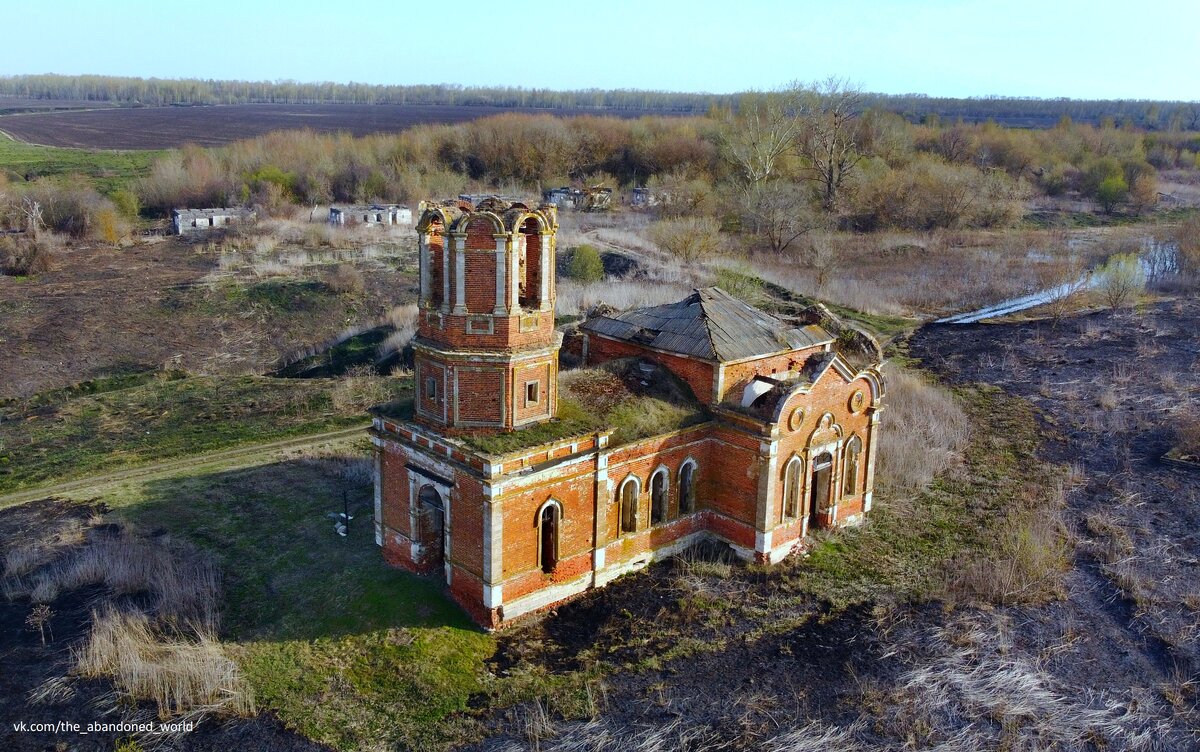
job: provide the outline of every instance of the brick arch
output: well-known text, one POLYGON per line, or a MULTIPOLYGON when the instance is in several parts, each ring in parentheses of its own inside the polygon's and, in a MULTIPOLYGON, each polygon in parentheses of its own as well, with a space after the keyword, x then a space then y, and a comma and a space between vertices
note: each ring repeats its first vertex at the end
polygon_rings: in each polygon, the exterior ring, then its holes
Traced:
POLYGON ((494 236, 506 233, 501 218, 490 212, 478 212, 465 216, 455 231, 467 236, 466 248, 476 250, 494 250, 496 246, 494 236))

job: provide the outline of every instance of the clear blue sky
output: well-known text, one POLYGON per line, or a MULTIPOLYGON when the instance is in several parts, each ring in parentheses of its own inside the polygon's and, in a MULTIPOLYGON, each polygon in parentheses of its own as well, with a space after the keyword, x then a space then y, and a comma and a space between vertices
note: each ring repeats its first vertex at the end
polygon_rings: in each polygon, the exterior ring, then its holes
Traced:
POLYGON ((845 76, 869 91, 957 96, 1007 95, 1086 98, 1200 99, 1200 2, 1194 0, 1123 1, 1119 0, 903 0, 806 2, 678 0, 544 0, 540 2, 265 2, 120 0, 108 3, 48 0, 37 3, 36 18, 10 25, 0 52, 0 73, 92 73, 151 77, 399 83, 448 83, 556 88, 630 88, 722 92, 772 88, 792 80, 845 76))

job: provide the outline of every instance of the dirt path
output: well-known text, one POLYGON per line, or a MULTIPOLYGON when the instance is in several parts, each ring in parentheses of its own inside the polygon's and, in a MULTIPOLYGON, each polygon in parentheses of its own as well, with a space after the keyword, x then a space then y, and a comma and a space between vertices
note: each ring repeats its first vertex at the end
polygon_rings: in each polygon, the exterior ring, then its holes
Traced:
POLYGON ((164 478, 199 469, 232 470, 266 464, 291 451, 326 445, 340 444, 364 436, 367 424, 343 429, 196 455, 191 455, 160 462, 140 465, 107 473, 51 485, 45 485, 0 496, 0 509, 38 499, 53 496, 65 496, 84 491, 90 494, 112 486, 133 481, 139 482, 164 478))

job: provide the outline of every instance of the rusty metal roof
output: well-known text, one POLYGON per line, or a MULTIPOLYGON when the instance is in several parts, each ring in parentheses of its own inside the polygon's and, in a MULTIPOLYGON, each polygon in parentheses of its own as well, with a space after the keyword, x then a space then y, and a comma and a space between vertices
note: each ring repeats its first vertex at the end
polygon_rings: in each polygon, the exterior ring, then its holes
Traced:
POLYGON ((689 297, 675 303, 627 311, 588 319, 580 328, 599 334, 648 346, 653 348, 720 362, 729 362, 822 345, 834 341, 832 335, 818 325, 795 327, 751 306, 716 287, 695 289, 689 297))

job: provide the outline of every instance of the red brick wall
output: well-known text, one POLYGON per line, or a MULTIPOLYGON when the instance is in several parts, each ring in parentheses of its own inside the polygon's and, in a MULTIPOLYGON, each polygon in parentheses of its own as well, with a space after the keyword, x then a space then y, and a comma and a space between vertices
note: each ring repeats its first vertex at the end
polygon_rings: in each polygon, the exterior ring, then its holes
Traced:
POLYGON ((712 401, 715 366, 708 362, 650 350, 635 344, 603 337, 594 333, 587 333, 587 364, 593 365, 624 357, 643 357, 661 364, 689 385, 699 401, 706 404, 712 401))
POLYGON ((552 367, 551 362, 543 362, 528 366, 520 366, 515 369, 513 382, 515 403, 514 412, 516 422, 537 417, 550 417, 549 410, 551 399, 550 391, 552 367), (538 383, 538 398, 536 402, 527 404, 526 386, 529 381, 534 381, 538 383))
POLYGON ((724 365, 724 374, 722 400, 729 399, 739 401, 746 385, 756 376, 766 376, 792 369, 797 370, 811 357, 823 353, 823 348, 819 347, 773 355, 754 360, 724 365))
POLYGON ((458 420, 465 422, 479 422, 499 424, 502 420, 502 401, 504 397, 503 378, 504 369, 502 365, 485 367, 464 367, 460 365, 454 371, 457 380, 458 408, 458 420))
POLYGON ((382 523, 385 528, 389 528, 411 537, 408 501, 408 474, 404 457, 393 450, 384 448, 382 452, 381 482, 382 488, 382 523))
POLYGON ((466 286, 465 286, 467 310, 472 313, 492 314, 495 308, 496 298, 496 267, 494 245, 491 251, 466 251, 464 257, 466 286))
MULTIPOLYGON (((810 441, 824 413, 831 413, 834 417, 834 423, 842 429, 843 448, 851 436, 858 436, 863 444, 863 452, 860 456, 856 492, 838 501, 838 519, 843 517, 842 504, 854 504, 861 510, 865 481, 867 473, 870 415, 867 409, 872 405, 870 386, 864 378, 848 382, 832 368, 825 372, 809 393, 793 396, 785 406, 781 415, 777 468, 778 472, 772 522, 778 522, 784 491, 783 474, 788 459, 796 453, 806 460, 804 470, 806 477, 812 473, 806 456, 810 441), (851 395, 861 389, 865 399, 862 411, 852 413, 849 406, 851 395), (790 430, 789 417, 798 406, 805 410, 805 416, 797 430, 790 430)), ((834 498, 838 498, 844 485, 844 456, 840 453, 834 459, 835 483, 834 498)), ((807 513, 812 489, 806 489, 802 499, 802 515, 807 513)))
POLYGON ((505 582, 504 598, 509 601, 553 583, 575 577, 590 570, 593 547, 595 462, 589 460, 570 465, 550 480, 528 488, 519 488, 504 494, 499 501, 503 515, 503 540, 502 565, 505 582), (538 513, 544 503, 552 498, 563 507, 559 528, 558 565, 552 576, 541 572, 538 545, 538 513))
POLYGON ((620 447, 609 455, 608 476, 613 490, 608 498, 601 501, 606 504, 605 541, 615 541, 623 535, 620 530, 620 494, 622 485, 629 476, 637 477, 640 485, 638 502, 637 523, 638 533, 651 528, 651 475, 661 466, 666 466, 669 476, 667 495, 667 516, 663 524, 679 517, 679 469, 689 457, 697 462, 694 480, 696 487, 696 512, 704 507, 713 483, 709 457, 708 426, 701 426, 663 438, 657 438, 620 447))
POLYGON ((760 439, 719 424, 714 429, 715 442, 711 450, 709 463, 711 476, 715 481, 706 505, 722 515, 754 526, 757 505, 758 486, 763 460, 760 451, 760 439))
POLYGON ((467 473, 460 471, 455 474, 455 486, 451 503, 450 533, 451 541, 451 551, 450 558, 455 565, 465 568, 479 577, 483 574, 483 528, 484 524, 483 509, 484 501, 479 481, 467 473))
MULTIPOLYGON (((447 314, 442 317, 444 324, 441 328, 435 326, 428 315, 421 316, 420 336, 445 349, 511 351, 549 347, 556 341, 552 311, 526 313, 525 317, 536 317, 536 326, 529 331, 521 332, 520 327, 520 316, 497 316, 493 318, 493 334, 467 333, 467 322, 470 316, 447 314)), ((494 281, 492 282, 492 300, 494 305, 494 281)), ((489 306, 485 309, 489 312, 493 309, 489 306)))

